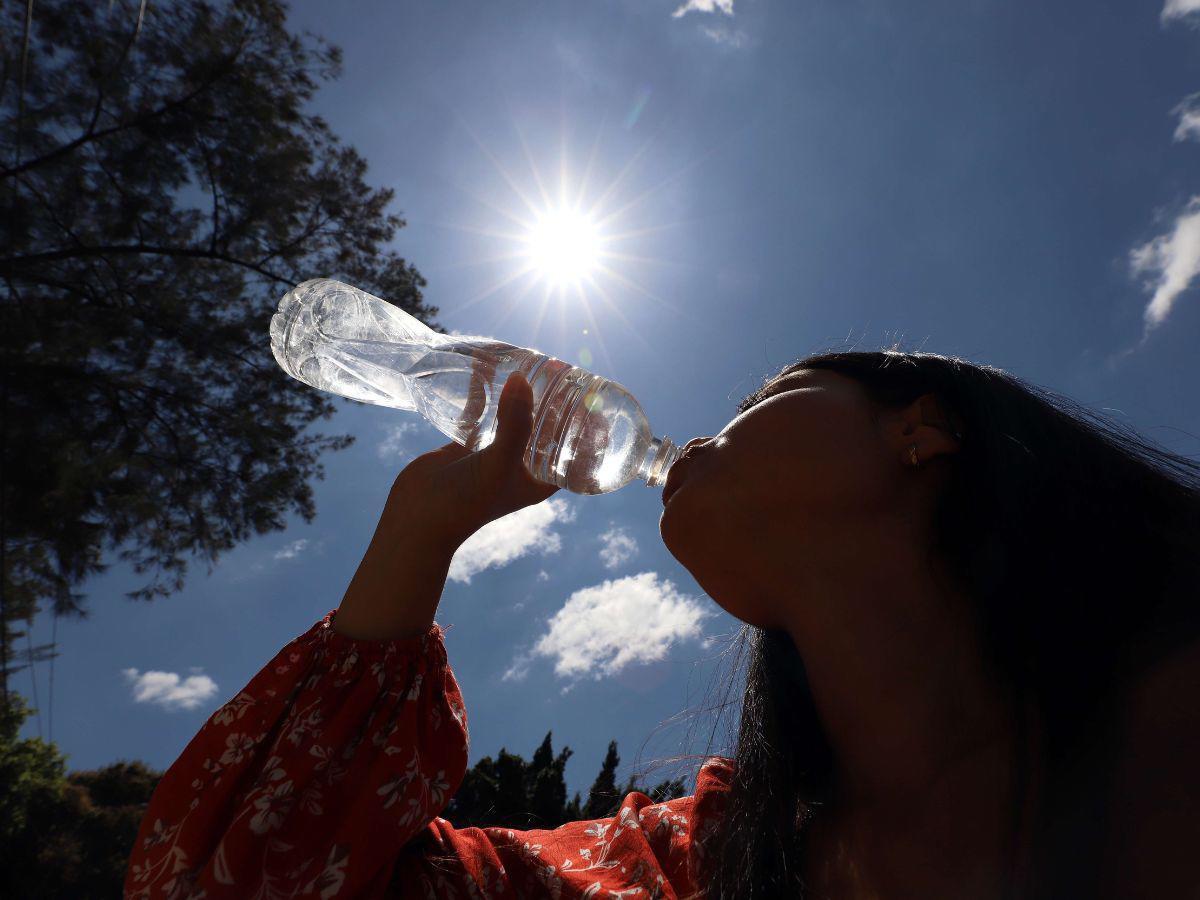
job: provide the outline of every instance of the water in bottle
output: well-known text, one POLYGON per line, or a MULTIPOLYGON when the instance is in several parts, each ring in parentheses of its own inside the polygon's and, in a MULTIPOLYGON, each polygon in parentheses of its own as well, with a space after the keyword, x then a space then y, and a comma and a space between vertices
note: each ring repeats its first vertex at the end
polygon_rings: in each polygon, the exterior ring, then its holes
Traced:
POLYGON ((482 336, 442 335, 398 308, 355 287, 329 279, 314 279, 298 285, 283 296, 270 327, 272 351, 280 366, 292 376, 313 387, 364 402, 415 411, 457 443, 474 450, 488 446, 495 437, 499 394, 510 372, 520 371, 533 388, 533 428, 524 463, 535 478, 584 495, 611 492, 639 478, 659 488, 682 451, 668 437, 655 438, 640 404, 622 385, 543 353, 482 336))

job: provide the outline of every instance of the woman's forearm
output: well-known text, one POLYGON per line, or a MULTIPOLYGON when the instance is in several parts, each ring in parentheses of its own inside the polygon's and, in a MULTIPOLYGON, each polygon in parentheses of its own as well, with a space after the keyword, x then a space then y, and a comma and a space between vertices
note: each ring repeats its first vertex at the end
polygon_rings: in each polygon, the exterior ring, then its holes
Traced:
POLYGON ((420 636, 432 625, 457 545, 421 533, 418 523, 404 521, 403 497, 392 496, 389 500, 370 544, 339 606, 332 626, 334 630, 349 637, 364 639, 390 639, 420 636))

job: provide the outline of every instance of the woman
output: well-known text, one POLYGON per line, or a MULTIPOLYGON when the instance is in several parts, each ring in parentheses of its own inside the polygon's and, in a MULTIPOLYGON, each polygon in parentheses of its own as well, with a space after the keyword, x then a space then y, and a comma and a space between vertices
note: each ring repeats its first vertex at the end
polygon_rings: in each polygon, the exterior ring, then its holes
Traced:
POLYGON ((537 831, 454 827, 438 816, 464 777, 467 755, 466 717, 434 617, 453 551, 482 525, 557 492, 530 477, 521 460, 531 429, 532 391, 520 376, 504 385, 495 442, 475 453, 452 443, 417 458, 396 479, 374 537, 338 609, 289 645, 206 724, 163 778, 144 818, 127 877, 126 897, 582 897, 837 898, 1196 897, 1200 883, 1190 857, 1200 845, 1200 612, 1200 465, 1139 441, 1069 402, 993 368, 926 353, 822 353, 787 367, 739 405, 739 415, 715 437, 692 440, 667 482, 662 540, 716 603, 744 622, 750 660, 735 756, 710 758, 698 772, 695 795, 658 804, 631 792, 611 818, 537 831))

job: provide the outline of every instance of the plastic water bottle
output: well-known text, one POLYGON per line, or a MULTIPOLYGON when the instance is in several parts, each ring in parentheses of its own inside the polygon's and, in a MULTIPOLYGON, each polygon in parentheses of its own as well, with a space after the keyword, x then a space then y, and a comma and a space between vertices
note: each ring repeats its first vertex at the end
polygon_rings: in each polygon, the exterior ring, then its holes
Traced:
POLYGON ((456 443, 476 451, 494 441, 500 392, 510 372, 520 370, 533 389, 534 410, 532 432, 524 464, 536 479, 585 495, 615 491, 639 477, 652 487, 660 487, 682 451, 668 437, 655 438, 640 404, 622 385, 540 352, 480 336, 442 335, 398 308, 355 287, 329 279, 311 279, 284 294, 270 327, 272 351, 280 366, 293 377, 313 387, 364 402, 417 412, 456 443))

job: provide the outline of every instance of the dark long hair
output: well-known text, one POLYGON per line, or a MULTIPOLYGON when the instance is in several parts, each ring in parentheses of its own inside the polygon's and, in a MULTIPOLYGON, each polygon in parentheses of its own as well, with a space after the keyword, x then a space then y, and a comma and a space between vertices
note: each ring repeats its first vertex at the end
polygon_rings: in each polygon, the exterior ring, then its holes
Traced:
MULTIPOLYGON (((959 453, 935 461, 949 468, 945 489, 935 508, 932 553, 942 557, 975 602, 986 653, 1040 729, 1045 777, 1034 832, 1032 865, 1036 896, 1094 896, 1095 867, 1105 830, 1105 779, 1115 751, 1112 703, 1116 691, 1138 672, 1200 633, 1200 463, 1147 443, 1131 429, 1049 390, 1029 384, 1000 369, 951 357, 893 350, 874 352, 830 352, 813 355, 787 366, 739 404, 739 413, 754 405, 769 382, 797 368, 826 369, 856 379, 880 409, 896 409, 929 392, 940 398, 963 437, 959 453)), ((746 658, 746 682, 734 757, 734 774, 722 822, 706 844, 703 884, 707 900, 803 897, 802 872, 809 824, 831 799, 831 754, 813 703, 802 660, 787 633, 745 625, 738 634, 738 656, 746 658)), ((1027 785, 1032 761, 1021 754, 1014 762, 1017 786, 1027 785)), ((1021 715, 1018 729, 1034 724, 1021 715)))

